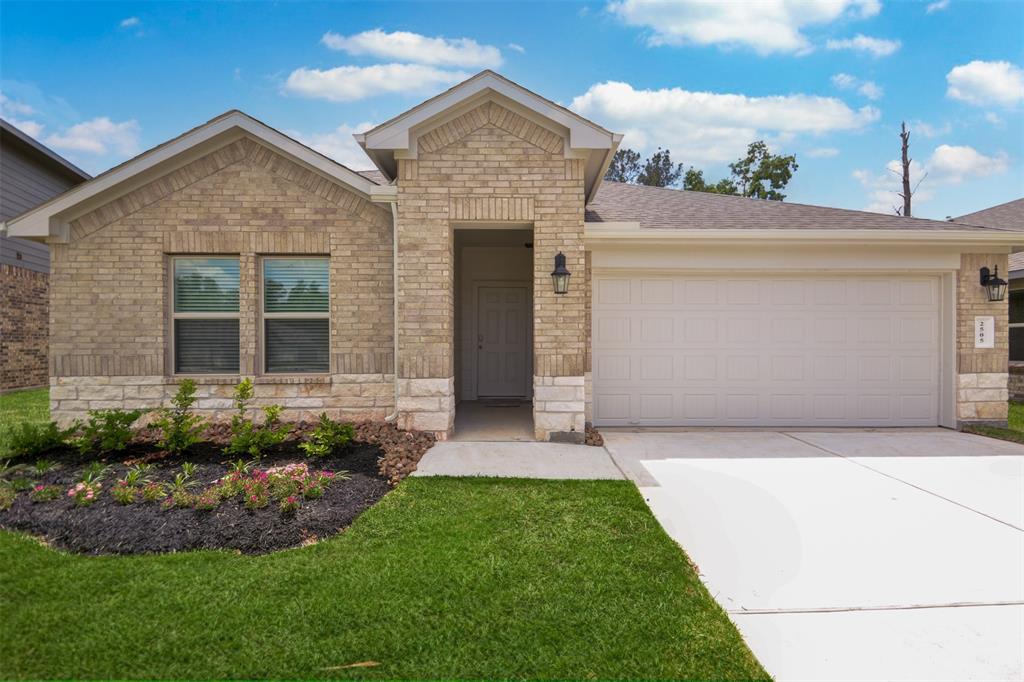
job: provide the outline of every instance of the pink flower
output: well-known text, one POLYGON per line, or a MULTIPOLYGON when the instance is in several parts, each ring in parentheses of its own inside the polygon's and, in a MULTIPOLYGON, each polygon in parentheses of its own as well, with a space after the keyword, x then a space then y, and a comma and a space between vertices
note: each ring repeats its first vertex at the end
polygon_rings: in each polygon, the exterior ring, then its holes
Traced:
POLYGON ((46 486, 37 484, 38 485, 34 486, 34 490, 38 492, 44 490, 46 486))

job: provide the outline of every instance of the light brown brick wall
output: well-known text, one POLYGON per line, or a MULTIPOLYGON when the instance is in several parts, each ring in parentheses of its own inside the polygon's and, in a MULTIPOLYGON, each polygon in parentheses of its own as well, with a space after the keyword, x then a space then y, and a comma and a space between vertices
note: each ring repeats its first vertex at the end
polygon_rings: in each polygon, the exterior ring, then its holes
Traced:
MULTIPOLYGON (((563 138, 490 101, 418 138, 418 159, 399 161, 399 203, 399 377, 411 379, 451 379, 454 373, 453 221, 531 223, 534 231, 534 373, 539 377, 583 377, 586 363, 585 270, 583 243, 584 185, 582 161, 565 159, 563 138), (553 294, 550 277, 556 252, 565 252, 568 267, 575 275, 568 295, 553 294)), ((436 425, 438 418, 424 415, 436 425)))
POLYGON ((47 384, 48 274, 0 263, 0 391, 21 388, 43 386, 47 384))
POLYGON ((1007 254, 963 254, 961 258, 961 267, 957 277, 957 419, 958 423, 973 422, 1005 422, 1007 418, 1009 328, 1008 297, 1001 302, 990 302, 985 288, 980 285, 979 271, 984 265, 992 269, 997 265, 1001 273, 1007 273, 1007 254), (995 347, 991 349, 978 349, 974 347, 974 325, 976 316, 993 316, 995 323, 995 347))
MULTIPOLYGON (((392 325, 391 210, 372 203, 244 137, 74 221, 70 243, 55 245, 52 255, 51 334, 50 373, 52 377, 148 377, 150 382, 169 374, 167 300, 169 254, 239 254, 241 274, 240 334, 242 375, 258 374, 258 256, 307 253, 331 256, 331 376, 325 389, 294 389, 320 393, 304 403, 273 384, 285 384, 281 377, 268 377, 256 395, 290 398, 294 408, 344 407, 381 413, 394 401, 389 390, 373 389, 381 395, 365 396, 364 385, 347 389, 351 376, 382 377, 393 374, 392 325)), ((78 382, 67 409, 84 409, 90 402, 88 382, 78 382)), ((132 398, 122 390, 96 389, 95 393, 120 393, 126 401, 132 398)))

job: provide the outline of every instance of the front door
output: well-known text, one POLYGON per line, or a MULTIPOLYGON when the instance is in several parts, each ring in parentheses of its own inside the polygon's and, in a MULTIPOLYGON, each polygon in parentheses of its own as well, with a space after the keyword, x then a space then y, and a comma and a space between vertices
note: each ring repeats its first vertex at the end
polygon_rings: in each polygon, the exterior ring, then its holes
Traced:
POLYGON ((478 333, 477 392, 479 397, 523 397, 527 395, 528 312, 529 300, 527 287, 488 286, 479 288, 478 299, 478 333))

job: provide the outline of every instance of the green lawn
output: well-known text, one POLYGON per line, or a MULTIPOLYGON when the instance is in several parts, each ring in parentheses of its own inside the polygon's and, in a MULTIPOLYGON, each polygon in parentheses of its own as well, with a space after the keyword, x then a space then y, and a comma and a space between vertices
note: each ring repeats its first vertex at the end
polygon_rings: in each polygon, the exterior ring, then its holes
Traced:
POLYGON ((1004 428, 982 425, 969 426, 964 429, 969 432, 1024 444, 1024 402, 1010 402, 1008 413, 1008 428, 1004 428))
POLYGON ((6 430, 4 427, 22 422, 45 422, 49 421, 48 389, 37 389, 23 390, 0 394, 0 458, 7 456, 6 430))
POLYGON ((314 546, 257 557, 212 552, 126 557, 80 557, 54 552, 19 534, 0 533, 0 678, 149 678, 634 679, 768 679, 726 616, 709 595, 679 549, 662 530, 631 483, 624 482, 414 478, 403 483, 342 534, 314 546), (346 668, 369 660, 379 665, 346 668))

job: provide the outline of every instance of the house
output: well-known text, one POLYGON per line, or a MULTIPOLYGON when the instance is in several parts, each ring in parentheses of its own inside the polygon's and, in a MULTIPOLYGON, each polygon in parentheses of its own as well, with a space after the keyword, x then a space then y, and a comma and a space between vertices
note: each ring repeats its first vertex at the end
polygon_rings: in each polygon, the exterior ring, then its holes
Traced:
POLYGON ((1018 236, 1002 229, 827 208, 601 182, 622 137, 490 71, 486 71, 356 137, 377 171, 358 174, 237 110, 219 116, 10 221, 11 235, 43 241, 52 247, 51 403, 54 416, 65 421, 96 408, 156 406, 174 392, 178 377, 191 376, 201 384, 199 407, 215 417, 231 413, 231 390, 240 377, 253 376, 259 402, 283 404, 289 416, 307 418, 323 410, 347 418, 395 418, 401 426, 452 435, 455 412, 482 400, 530 400, 536 438, 579 441, 587 421, 600 426, 956 426, 968 422, 1005 422, 1007 414, 1007 303, 979 283, 980 268, 1005 268, 1018 236))
MULTIPOLYGON (((8 237, 0 229, 0 392, 20 388, 44 386, 48 383, 47 342, 48 314, 47 294, 49 265, 48 247, 43 243, 8 237)), ((0 118, 0 221, 4 221, 35 207, 54 196, 88 179, 89 175, 8 122, 0 118)))
MULTIPOLYGON (((1024 400, 1024 253, 1014 253, 1009 256, 1008 268, 1009 292, 1009 389, 1011 400, 1024 400)), ((956 218, 956 222, 997 228, 1015 231, 1024 231, 1024 197, 956 218)))

